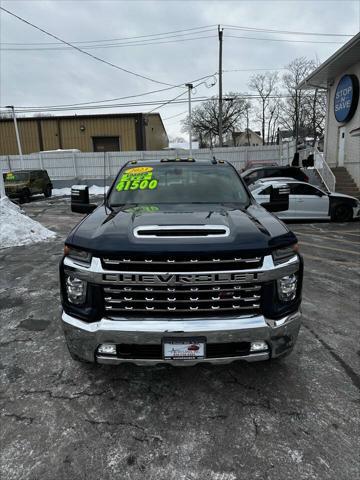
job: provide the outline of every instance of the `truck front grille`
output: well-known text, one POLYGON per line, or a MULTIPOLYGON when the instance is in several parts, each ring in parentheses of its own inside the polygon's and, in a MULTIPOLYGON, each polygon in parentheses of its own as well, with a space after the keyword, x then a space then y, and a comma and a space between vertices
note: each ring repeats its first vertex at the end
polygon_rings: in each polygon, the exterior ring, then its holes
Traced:
POLYGON ((240 270, 252 268, 259 268, 262 264, 262 256, 237 255, 231 254, 196 255, 191 253, 187 255, 180 255, 176 254, 167 256, 159 255, 125 255, 121 257, 106 257, 102 258, 102 265, 104 269, 109 270, 136 272, 140 271, 143 272, 174 272, 178 271, 185 272, 208 271, 216 272, 219 271, 240 270))
POLYGON ((255 314, 260 310, 261 286, 244 283, 240 285, 236 283, 217 285, 181 285, 167 286, 157 285, 147 286, 139 284, 128 286, 103 286, 105 310, 107 314, 125 315, 170 316, 179 316, 228 315, 233 313, 244 314, 248 313, 255 314))

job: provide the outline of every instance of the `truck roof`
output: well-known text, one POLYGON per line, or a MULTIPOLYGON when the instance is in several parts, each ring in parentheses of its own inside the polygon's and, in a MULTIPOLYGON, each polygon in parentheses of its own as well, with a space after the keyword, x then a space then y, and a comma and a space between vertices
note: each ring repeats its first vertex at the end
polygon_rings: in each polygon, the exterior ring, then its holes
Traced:
POLYGON ((185 164, 189 165, 193 164, 212 165, 218 165, 218 164, 230 166, 229 162, 219 159, 218 161, 216 158, 198 159, 190 157, 181 158, 169 157, 171 158, 162 158, 149 160, 143 159, 129 161, 124 165, 158 165, 163 163, 167 164, 185 164))

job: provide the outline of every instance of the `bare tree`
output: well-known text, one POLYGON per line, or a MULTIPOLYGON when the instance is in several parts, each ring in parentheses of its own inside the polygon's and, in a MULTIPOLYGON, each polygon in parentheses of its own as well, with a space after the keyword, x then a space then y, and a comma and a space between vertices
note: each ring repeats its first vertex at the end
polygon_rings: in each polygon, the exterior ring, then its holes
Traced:
MULTIPOLYGON (((199 136, 200 146, 214 146, 218 142, 219 134, 219 106, 217 97, 213 97, 192 110, 192 131, 199 136)), ((246 110, 248 107, 248 102, 239 94, 233 93, 229 93, 224 96, 222 118, 222 125, 223 135, 232 134, 240 125, 246 114, 246 110)), ((189 119, 188 117, 182 123, 182 132, 189 132, 189 119)))
POLYGON ((300 57, 295 59, 286 67, 287 71, 283 76, 283 83, 288 96, 285 101, 284 110, 286 120, 285 121, 286 124, 291 127, 296 141, 296 145, 298 145, 300 131, 306 131, 305 125, 306 123, 306 110, 304 107, 307 95, 305 91, 297 89, 297 85, 308 76, 315 67, 315 62, 305 57, 300 57))
POLYGON ((320 89, 316 89, 308 93, 305 98, 303 107, 306 113, 306 120, 305 120, 308 131, 310 131, 313 139, 313 147, 317 140, 322 136, 324 132, 326 115, 327 107, 327 99, 326 92, 320 89))
POLYGON ((264 74, 256 74, 250 77, 249 86, 250 89, 258 94, 260 98, 260 113, 259 118, 261 122, 262 128, 262 132, 263 144, 265 144, 266 125, 268 121, 267 118, 269 114, 269 108, 271 104, 271 97, 277 93, 278 76, 278 72, 267 72, 264 74))

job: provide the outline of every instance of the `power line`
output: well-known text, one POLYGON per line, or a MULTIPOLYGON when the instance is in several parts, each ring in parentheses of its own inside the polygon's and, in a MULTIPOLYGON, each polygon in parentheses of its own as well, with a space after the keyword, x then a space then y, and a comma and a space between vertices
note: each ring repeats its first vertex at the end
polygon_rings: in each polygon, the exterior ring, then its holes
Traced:
POLYGON ((185 111, 179 113, 171 116, 169 117, 163 118, 163 121, 166 121, 173 118, 183 115, 189 112, 187 111, 189 110, 185 110, 185 111))
MULTIPOLYGON (((210 24, 199 27, 195 27, 187 29, 183 29, 160 33, 115 38, 92 40, 72 41, 68 43, 76 45, 98 44, 112 42, 124 42, 131 40, 143 39, 142 41, 152 40, 156 37, 162 37, 167 38, 190 35, 194 35, 212 30, 212 28, 218 26, 214 24, 210 24), (172 35, 174 34, 181 34, 179 35, 172 35)), ((351 34, 341 34, 317 32, 312 32, 294 31, 275 29, 270 29, 254 27, 248 27, 233 25, 229 25, 225 24, 224 27, 231 30, 237 30, 251 32, 276 33, 281 34, 332 37, 349 37, 354 36, 351 34)), ((24 43, 14 42, 0 42, 0 45, 20 46, 39 45, 39 46, 46 45, 58 45, 58 42, 28 42, 24 43)), ((131 44, 136 42, 127 42, 131 44)))
POLYGON ((345 42, 327 41, 322 41, 304 40, 300 40, 278 39, 270 38, 248 37, 244 36, 228 35, 227 33, 226 37, 229 38, 236 38, 250 40, 271 41, 279 42, 296 43, 301 43, 322 44, 339 44, 343 45, 344 43, 345 42))
MULTIPOLYGON (((155 45, 185 42, 216 37, 215 33, 214 35, 209 35, 178 39, 174 40, 169 40, 149 42, 141 42, 118 44, 95 45, 93 46, 83 46, 82 50, 102 49, 115 48, 120 48, 155 45)), ((0 51, 19 51, 23 52, 42 51, 63 51, 70 50, 70 47, 47 47, 41 48, 37 47, 33 48, 17 48, 0 47, 0 51)))
POLYGON ((172 99, 169 100, 156 107, 148 112, 148 113, 152 113, 152 112, 161 108, 165 106, 170 103, 172 103, 178 99, 180 97, 187 93, 187 91, 184 91, 172 99))
MULTIPOLYGON (((173 101, 177 101, 176 100, 187 92, 185 91, 180 94, 172 99, 164 103, 157 107, 156 107, 148 112, 148 113, 152 113, 154 110, 158 110, 168 104, 173 103, 173 101)), ((201 81, 201 82, 195 85, 194 87, 192 85, 192 88, 196 88, 201 85, 203 84, 207 85, 205 81, 201 81)), ((216 81, 214 84, 215 85, 216 81)), ((208 88, 210 88, 209 86, 208 88)))
MULTIPOLYGON (((178 98, 186 93, 186 91, 180 94, 176 97, 168 100, 163 100, 144 102, 134 102, 121 104, 99 105, 92 105, 74 108, 35 108, 23 109, 19 108, 15 109, 15 113, 40 113, 54 111, 86 110, 106 109, 117 108, 140 107, 153 106, 158 105, 159 107, 172 104, 187 104, 187 99, 181 100, 178 98)), ((241 94, 237 95, 224 97, 223 101, 230 101, 237 98, 252 99, 261 99, 261 95, 251 94, 241 94)), ((209 100, 218 100, 217 96, 208 97, 204 96, 202 97, 195 97, 191 100, 194 102, 203 102, 209 100)), ((287 94, 276 94, 268 97, 268 98, 275 99, 292 98, 292 96, 287 94)))
POLYGON ((286 68, 284 67, 279 67, 281 68, 276 67, 274 68, 261 68, 243 69, 234 69, 224 70, 223 68, 223 73, 236 72, 245 72, 262 71, 269 71, 282 70, 286 70, 286 68))
POLYGON ((287 30, 271 29, 252 27, 245 27, 233 25, 222 25, 229 29, 248 31, 260 32, 273 33, 285 34, 300 35, 316 36, 335 37, 351 37, 355 34, 340 34, 330 33, 314 32, 292 31, 287 30))
MULTIPOLYGON (((155 93, 171 90, 175 88, 184 86, 186 82, 184 82, 174 86, 142 93, 138 94, 130 95, 122 97, 118 97, 109 99, 97 100, 86 102, 68 104, 48 105, 36 107, 30 106, 17 106, 17 108, 24 109, 28 109, 39 108, 44 109, 64 107, 75 107, 96 104, 102 103, 139 97, 146 96, 155 93)), ((218 74, 215 71, 215 73, 195 79, 191 80, 191 82, 195 82, 206 79, 214 77, 218 74)), ((6 107, 0 107, 1 109, 6 107)))
MULTIPOLYGON (((176 30, 167 32, 152 34, 136 36, 125 37, 108 39, 97 40, 75 41, 70 42, 73 44, 85 44, 94 43, 111 42, 129 40, 151 37, 165 36, 173 34, 185 32, 189 32, 188 34, 193 31, 200 31, 204 29, 210 29, 210 27, 214 27, 217 25, 213 24, 212 25, 208 25, 200 27, 195 27, 187 29, 176 30)), ((58 42, 29 42, 25 43, 9 42, 0 42, 0 44, 9 45, 56 45, 58 42)))
POLYGON ((160 84, 168 86, 175 86, 165 82, 159 81, 154 79, 132 71, 119 66, 113 63, 96 56, 76 46, 45 30, 28 21, 3 7, 0 7, 1 10, 16 18, 26 24, 29 25, 47 35, 63 43, 84 54, 94 59, 110 66, 119 70, 137 77, 145 79, 154 83, 160 84))

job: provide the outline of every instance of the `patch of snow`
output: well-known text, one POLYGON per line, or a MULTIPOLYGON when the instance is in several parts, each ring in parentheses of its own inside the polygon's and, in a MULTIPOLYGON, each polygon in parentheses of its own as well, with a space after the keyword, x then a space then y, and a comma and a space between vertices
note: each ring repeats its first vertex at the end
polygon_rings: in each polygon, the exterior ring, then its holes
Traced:
MULTIPOLYGON (((52 196, 71 196, 71 187, 67 187, 63 188, 52 189, 52 196)), ((92 195, 103 195, 104 191, 104 187, 102 186, 92 185, 94 186, 89 187, 89 194, 92 195)), ((106 193, 109 187, 107 187, 106 185, 105 189, 106 193)), ((80 187, 80 185, 75 185, 72 187, 80 187)))
POLYGON ((21 209, 6 197, 3 197, 0 201, 0 248, 4 248, 23 245, 40 242, 55 237, 56 233, 46 228, 39 223, 25 215, 21 209))
POLYGON ((296 463, 302 463, 303 459, 303 454, 297 450, 294 450, 288 449, 291 459, 296 463))

